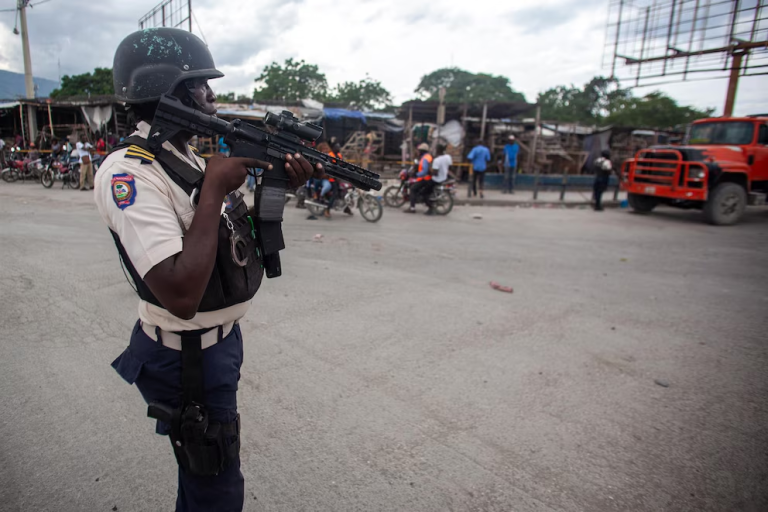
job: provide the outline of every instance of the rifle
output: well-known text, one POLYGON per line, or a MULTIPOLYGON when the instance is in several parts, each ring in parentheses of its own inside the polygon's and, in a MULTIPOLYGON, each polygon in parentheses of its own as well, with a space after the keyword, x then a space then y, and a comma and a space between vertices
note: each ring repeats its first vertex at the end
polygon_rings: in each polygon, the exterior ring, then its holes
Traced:
POLYGON ((231 123, 186 106, 177 98, 166 94, 161 97, 152 125, 148 142, 150 150, 157 155, 163 143, 182 131, 205 137, 223 136, 226 144, 232 149, 231 156, 254 158, 271 163, 274 167, 271 171, 258 173, 253 170, 249 171, 257 180, 254 202, 254 221, 258 246, 267 278, 273 278, 281 275, 279 251, 285 248, 281 225, 289 178, 285 171, 284 155, 300 153, 314 168, 319 162, 329 176, 345 181, 362 190, 380 190, 382 186, 378 174, 320 152, 304 145, 304 141, 313 142, 323 133, 322 127, 309 123, 301 123, 289 110, 278 114, 268 113, 263 122, 275 129, 271 132, 254 126, 237 119, 231 123))

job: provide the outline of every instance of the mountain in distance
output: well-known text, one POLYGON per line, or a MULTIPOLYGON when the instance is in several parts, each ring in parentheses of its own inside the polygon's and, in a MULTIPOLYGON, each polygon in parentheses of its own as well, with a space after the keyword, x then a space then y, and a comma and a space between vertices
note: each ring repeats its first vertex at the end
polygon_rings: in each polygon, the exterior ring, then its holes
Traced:
MULTIPOLYGON (((26 97, 25 88, 24 74, 4 70, 0 70, 0 100, 13 100, 26 97)), ((37 87, 36 93, 36 97, 41 98, 47 98, 53 90, 61 84, 57 81, 38 77, 34 77, 34 82, 37 87)))

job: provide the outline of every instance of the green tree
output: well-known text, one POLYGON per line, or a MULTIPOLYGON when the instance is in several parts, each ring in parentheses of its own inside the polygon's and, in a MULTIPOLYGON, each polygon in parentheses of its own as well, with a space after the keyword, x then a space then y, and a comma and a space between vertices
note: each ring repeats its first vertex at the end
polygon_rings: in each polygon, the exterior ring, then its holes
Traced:
POLYGON ((629 89, 622 89, 617 80, 600 77, 595 77, 582 88, 572 86, 557 86, 539 94, 537 100, 541 108, 541 117, 547 121, 577 122, 587 124, 610 124, 620 126, 665 129, 687 124, 696 119, 710 116, 715 109, 698 110, 693 108, 678 105, 676 101, 663 93, 657 91, 640 98, 634 97, 629 89))
POLYGON ((573 86, 556 86, 538 94, 537 101, 541 109, 541 118, 547 120, 553 120, 565 122, 583 122, 587 121, 586 108, 582 104, 583 96, 581 90, 573 86))
POLYGON ((688 124, 694 120, 709 117, 713 114, 714 108, 700 110, 690 107, 678 105, 676 101, 660 91, 655 91, 640 98, 630 97, 612 104, 611 113, 605 120, 606 123, 620 126, 641 127, 663 129, 668 129, 688 124))
POLYGON ((249 103, 253 100, 249 97, 244 95, 237 95, 233 92, 226 92, 228 93, 216 94, 217 99, 215 100, 219 103, 249 103))
POLYGON ((390 105, 392 101, 392 97, 388 90, 383 87, 380 82, 367 76, 363 80, 356 82, 347 81, 337 85, 326 97, 326 101, 337 102, 345 104, 349 108, 364 110, 381 109, 390 105))
POLYGON ((453 103, 495 101, 510 102, 518 101, 522 102, 526 101, 523 94, 512 89, 509 78, 482 73, 475 74, 458 68, 442 68, 423 76, 415 92, 424 100, 439 100, 439 88, 444 87, 446 91, 445 102, 453 103))
POLYGON ((629 90, 621 88, 617 80, 600 77, 595 77, 582 88, 578 88, 574 86, 557 86, 539 94, 537 100, 541 108, 542 119, 569 122, 579 122, 587 124, 597 124, 610 114, 615 105, 630 98, 631 94, 629 90))
POLYGON ((266 67, 259 77, 255 79, 257 86, 254 90, 253 100, 268 100, 297 101, 308 98, 321 100, 326 96, 328 88, 327 80, 324 74, 320 72, 317 65, 307 64, 304 60, 296 61, 289 57, 282 65, 275 62, 266 67))
POLYGON ((66 75, 62 77, 61 86, 50 93, 51 98, 63 98, 77 96, 98 95, 114 95, 113 76, 112 69, 108 68, 96 68, 92 73, 86 73, 72 76, 66 75))

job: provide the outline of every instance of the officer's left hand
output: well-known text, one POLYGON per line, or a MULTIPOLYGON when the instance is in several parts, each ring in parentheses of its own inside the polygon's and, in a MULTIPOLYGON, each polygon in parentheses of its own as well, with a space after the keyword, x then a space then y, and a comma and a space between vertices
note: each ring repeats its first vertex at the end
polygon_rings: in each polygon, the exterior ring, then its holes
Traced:
POLYGON ((298 152, 295 155, 285 154, 285 169, 286 173, 289 177, 291 188, 297 188, 306 183, 308 179, 312 177, 317 172, 322 172, 322 165, 318 163, 315 170, 313 169, 311 164, 303 157, 298 152))

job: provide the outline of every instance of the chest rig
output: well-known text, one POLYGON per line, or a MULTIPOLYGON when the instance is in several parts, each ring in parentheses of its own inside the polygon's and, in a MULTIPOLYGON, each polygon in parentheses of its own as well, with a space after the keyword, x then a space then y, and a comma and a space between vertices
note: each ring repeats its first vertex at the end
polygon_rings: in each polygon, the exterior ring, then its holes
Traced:
MULTIPOLYGON (((259 289, 263 275, 262 260, 258 250, 253 222, 242 194, 237 191, 226 196, 226 208, 220 219, 218 231, 218 244, 215 265, 198 308, 199 312, 215 311, 250 300, 259 289)), ((196 207, 196 200, 202 187, 204 174, 166 149, 162 149, 154 156, 171 180, 189 195, 192 206, 196 207)), ((161 308, 164 308, 137 272, 116 233, 111 231, 112 235, 125 268, 135 284, 138 295, 143 300, 161 308)), ((147 140, 138 136, 132 136, 124 140, 120 145, 115 147, 113 151, 134 145, 149 152, 147 140)))

